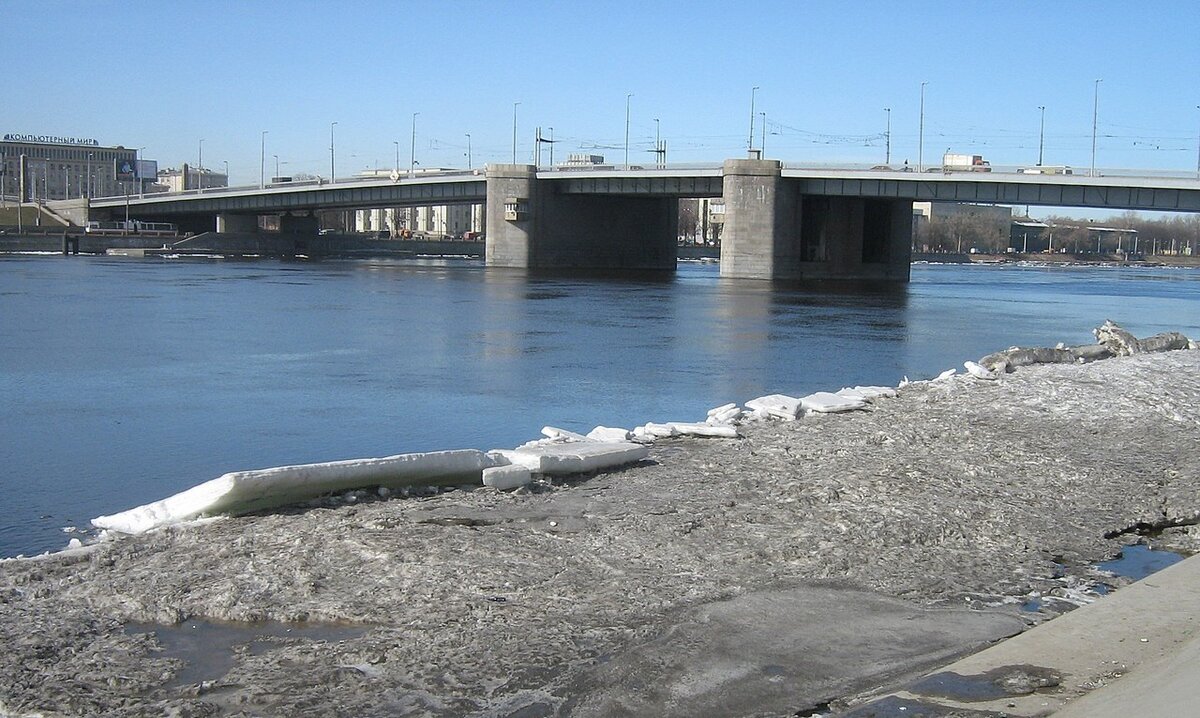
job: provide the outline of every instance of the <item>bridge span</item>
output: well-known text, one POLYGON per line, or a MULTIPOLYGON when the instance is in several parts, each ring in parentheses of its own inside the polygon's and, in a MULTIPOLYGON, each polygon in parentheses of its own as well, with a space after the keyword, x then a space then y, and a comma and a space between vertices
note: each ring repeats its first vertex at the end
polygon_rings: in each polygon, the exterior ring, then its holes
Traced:
POLYGON ((462 204, 486 204, 486 255, 489 266, 541 268, 668 269, 674 266, 679 198, 723 197, 726 208, 720 268, 723 276, 769 279, 842 278, 906 281, 909 274, 913 201, 946 201, 1127 210, 1200 212, 1200 180, 1191 178, 1115 175, 1095 176, 953 171, 917 172, 893 169, 786 166, 775 160, 732 159, 720 165, 647 168, 546 169, 527 165, 490 165, 485 169, 379 178, 212 189, 169 194, 93 199, 86 210, 89 217, 124 216, 153 221, 169 221, 203 231, 255 232, 259 215, 278 214, 282 233, 316 233, 319 210, 462 204))

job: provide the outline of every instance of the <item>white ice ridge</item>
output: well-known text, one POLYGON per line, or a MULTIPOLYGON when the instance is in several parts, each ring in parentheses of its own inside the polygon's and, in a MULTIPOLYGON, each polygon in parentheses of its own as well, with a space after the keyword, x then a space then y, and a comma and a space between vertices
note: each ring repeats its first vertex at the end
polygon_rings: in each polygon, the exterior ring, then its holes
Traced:
POLYGON ((515 449, 497 449, 490 453, 501 455, 515 465, 522 466, 533 472, 549 476, 588 472, 636 462, 648 456, 649 448, 643 445, 623 442, 573 441, 564 443, 548 443, 532 442, 515 449))
POLYGON ((801 405, 805 411, 820 413, 834 413, 863 408, 867 403, 865 399, 848 396, 839 393, 821 392, 816 392, 801 398, 801 405))
POLYGON ((228 473, 162 500, 91 520, 94 526, 129 534, 139 534, 154 528, 215 514, 240 514, 292 504, 333 492, 368 486, 396 487, 443 482, 481 483, 483 469, 496 463, 484 453, 473 449, 465 449, 289 466, 228 473))
POLYGON ((793 420, 802 413, 803 409, 799 398, 778 394, 774 394, 756 398, 744 403, 746 408, 754 412, 787 420, 793 420))

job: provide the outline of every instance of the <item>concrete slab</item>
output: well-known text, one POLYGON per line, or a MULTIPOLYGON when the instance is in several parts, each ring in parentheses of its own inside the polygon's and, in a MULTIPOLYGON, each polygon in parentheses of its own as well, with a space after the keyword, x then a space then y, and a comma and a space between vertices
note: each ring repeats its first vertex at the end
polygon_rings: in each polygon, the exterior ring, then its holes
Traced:
POLYGON ((1200 691, 1200 556, 1194 556, 1089 604, 946 667, 899 690, 843 714, 856 717, 893 715, 891 706, 904 702, 906 715, 921 707, 928 711, 943 707, 1016 716, 1062 716, 1068 718, 1144 715, 1149 716, 1191 715, 1200 691), (1014 687, 1011 693, 974 701, 967 690, 951 697, 927 689, 931 677, 952 674, 959 683, 968 683, 984 675, 1002 676, 1033 669, 1056 675, 1055 685, 1014 687))

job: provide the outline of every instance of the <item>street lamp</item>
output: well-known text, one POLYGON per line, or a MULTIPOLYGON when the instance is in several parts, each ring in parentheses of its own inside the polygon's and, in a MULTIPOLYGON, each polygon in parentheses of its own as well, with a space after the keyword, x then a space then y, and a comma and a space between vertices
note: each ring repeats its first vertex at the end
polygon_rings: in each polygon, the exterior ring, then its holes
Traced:
POLYGON ((202 137, 199 141, 198 156, 198 162, 196 170, 197 176, 197 189, 202 191, 203 187, 201 172, 203 167, 203 151, 202 153, 204 140, 202 137))
POLYGON ((415 174, 415 145, 416 123, 416 119, 420 112, 414 112, 412 116, 412 130, 410 148, 410 175, 415 174))
POLYGON ((765 159, 765 145, 766 123, 766 116, 765 112, 758 112, 762 120, 762 124, 760 134, 760 157, 765 159))
POLYGON ((1040 167, 1043 163, 1044 137, 1044 126, 1045 106, 1039 106, 1038 108, 1041 112, 1041 117, 1039 137, 1039 156, 1037 165, 1040 167))
POLYGON ((400 145, 399 141, 393 141, 395 152, 394 172, 398 175, 399 168, 400 150, 400 145))
POLYGON ((885 143, 886 147, 885 154, 885 165, 890 165, 890 118, 891 108, 884 108, 886 115, 885 143))
POLYGON ((754 115, 755 100, 755 96, 759 86, 752 87, 750 109, 750 126, 748 144, 748 152, 753 150, 754 115))
POLYGON ((335 121, 330 124, 330 160, 331 164, 330 175, 330 182, 333 183, 336 177, 335 168, 334 139, 334 128, 338 123, 335 121))
POLYGON ((1089 175, 1095 177, 1095 161, 1097 137, 1098 101, 1098 89, 1099 85, 1103 80, 1097 78, 1094 82, 1094 100, 1093 123, 1092 149, 1091 156, 1091 167, 1089 175))
POLYGON ((513 103, 513 130, 512 153, 512 163, 515 165, 517 161, 517 135, 518 121, 517 108, 522 103, 518 101, 513 103))
POLYGON ((920 108, 919 131, 918 172, 923 172, 923 135, 924 113, 924 103, 925 87, 929 81, 922 81, 920 88, 920 108))
POLYGON ((654 151, 656 159, 656 165, 661 166, 661 149, 660 118, 654 118, 656 129, 656 138, 654 151))
POLYGON ((471 135, 468 133, 466 133, 467 145, 467 161, 468 169, 470 169, 474 166, 472 164, 471 141, 471 135))
POLYGON ((225 178, 226 178, 226 187, 228 187, 230 183, 229 176, 229 168, 228 161, 223 161, 225 178))
POLYGON ((260 189, 265 188, 265 137, 268 131, 261 131, 260 144, 260 189))
POLYGON ((630 100, 634 93, 627 93, 626 100, 626 111, 625 134, 625 164, 627 170, 629 166, 629 138, 630 116, 630 100))
POLYGON ((273 157, 275 161, 275 174, 274 176, 276 182, 280 176, 279 157, 276 153, 273 157))
MULTIPOLYGON (((86 197, 90 199, 92 191, 91 166, 91 162, 94 154, 90 151, 87 155, 87 174, 86 197)), ((19 198, 20 202, 23 198, 19 198)))
POLYGON ((140 152, 144 147, 135 148, 134 177, 138 184, 139 192, 139 198, 144 197, 144 181, 140 173, 141 167, 139 158, 140 152))

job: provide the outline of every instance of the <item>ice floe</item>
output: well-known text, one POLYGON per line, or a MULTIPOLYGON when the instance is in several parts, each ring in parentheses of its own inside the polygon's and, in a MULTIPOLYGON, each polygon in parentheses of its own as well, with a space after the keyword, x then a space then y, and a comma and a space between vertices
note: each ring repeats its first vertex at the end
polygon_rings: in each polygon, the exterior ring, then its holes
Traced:
POLYGON ((517 449, 498 449, 493 451, 509 460, 512 464, 525 467, 533 472, 549 476, 589 472, 634 463, 648 456, 650 448, 641 444, 630 443, 584 441, 578 442, 527 444, 517 449))
POLYGON ((531 483, 533 479, 530 469, 524 466, 512 465, 505 465, 486 468, 482 470, 482 482, 486 486, 502 490, 517 488, 531 483))
POLYGON ((292 504, 329 493, 367 486, 398 486, 447 482, 481 483, 482 470, 494 462, 480 450, 468 449, 398 455, 385 457, 277 467, 258 470, 231 472, 164 499, 118 513, 93 519, 92 524, 98 528, 133 534, 211 514, 240 514, 292 504))
POLYGON ((781 394, 773 394, 756 398, 745 402, 745 406, 752 411, 787 420, 793 420, 802 413, 801 399, 781 394))

